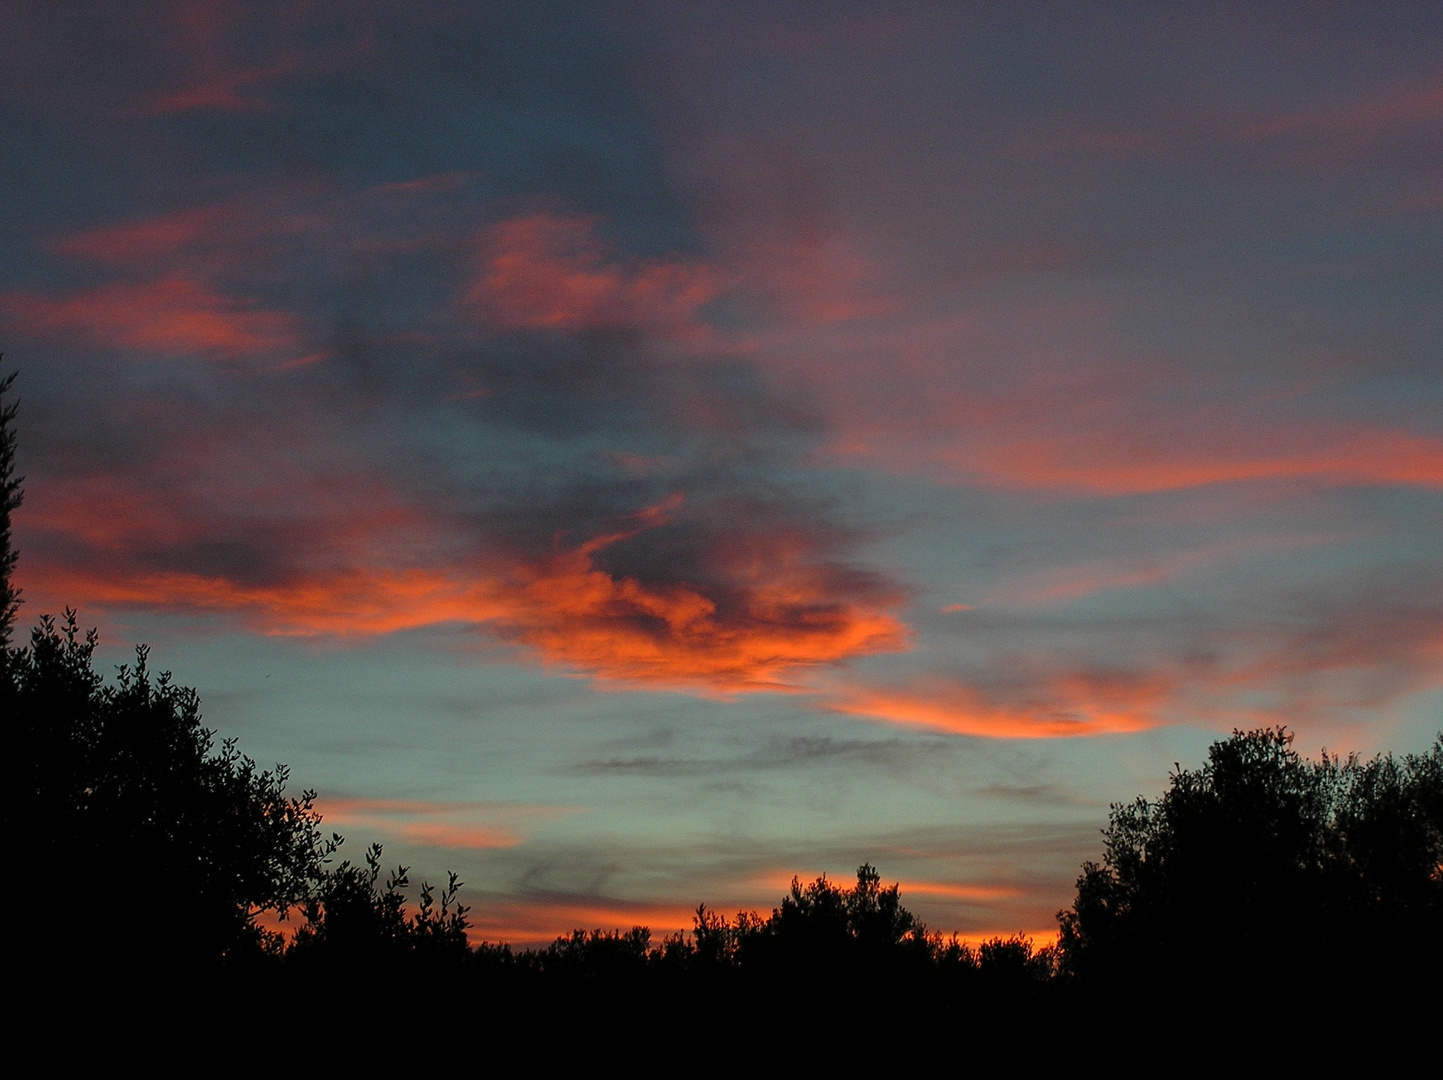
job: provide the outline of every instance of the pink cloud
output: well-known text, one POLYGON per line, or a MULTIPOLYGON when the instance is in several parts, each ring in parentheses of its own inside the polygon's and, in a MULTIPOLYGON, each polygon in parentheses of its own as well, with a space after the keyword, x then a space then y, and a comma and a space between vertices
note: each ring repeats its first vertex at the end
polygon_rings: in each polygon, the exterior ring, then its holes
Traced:
POLYGON ((0 311, 15 321, 23 335, 68 338, 96 347, 122 347, 170 356, 191 355, 230 357, 273 353, 298 347, 301 329, 294 315, 265 308, 256 302, 223 293, 205 283, 180 272, 157 279, 143 282, 117 282, 59 296, 19 292, 0 294, 0 311))
POLYGON ((549 329, 569 332, 633 328, 691 337, 703 331, 697 311, 719 294, 726 282, 724 274, 704 263, 676 258, 636 259, 616 255, 600 240, 595 219, 542 213, 504 221, 489 228, 481 238, 477 273, 467 296, 473 311, 489 325, 502 329, 549 329))
POLYGON ((155 32, 171 62, 166 66, 176 74, 167 87, 145 95, 138 110, 143 115, 164 115, 206 110, 233 112, 261 112, 273 108, 264 90, 285 79, 329 73, 369 54, 374 48, 373 29, 368 20, 349 17, 343 23, 328 17, 326 11, 301 4, 277 11, 258 12, 249 4, 216 0, 202 5, 176 3, 155 32))

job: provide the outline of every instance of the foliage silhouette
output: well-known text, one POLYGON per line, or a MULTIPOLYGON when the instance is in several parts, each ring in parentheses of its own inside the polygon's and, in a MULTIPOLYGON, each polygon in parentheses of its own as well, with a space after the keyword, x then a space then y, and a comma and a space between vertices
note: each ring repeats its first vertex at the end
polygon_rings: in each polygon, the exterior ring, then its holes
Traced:
MULTIPOLYGON (((437 893, 429 883, 422 883, 417 910, 408 914, 405 891, 410 884, 408 867, 398 867, 380 887, 382 846, 374 843, 366 852, 363 868, 346 861, 322 871, 301 905, 305 921, 298 929, 287 953, 301 967, 376 971, 378 967, 412 966, 462 962, 467 954, 468 907, 457 900, 462 881, 452 872, 437 904, 437 893)), ((341 838, 333 835, 329 850, 339 846, 341 838)))
POLYGON ((196 693, 172 683, 168 672, 152 677, 144 647, 110 686, 93 669, 94 631, 81 636, 73 611, 60 624, 43 617, 25 649, 11 650, 7 674, 11 734, 24 783, 12 807, 7 833, 23 844, 25 860, 39 881, 69 883, 52 902, 65 925, 88 926, 99 939, 89 962, 126 968, 177 964, 211 966, 247 954, 276 953, 281 941, 256 921, 263 913, 283 913, 309 896, 317 867, 331 849, 320 837, 313 792, 287 798, 285 767, 262 772, 228 740, 216 751, 211 732, 202 726, 196 693))
POLYGON ((48 934, 22 934, 14 949, 22 968, 135 974, 143 971, 216 970, 283 954, 282 936, 261 924, 301 907, 307 918, 296 939, 303 953, 345 953, 340 943, 368 937, 370 952, 400 940, 430 956, 464 951, 466 923, 454 875, 439 899, 423 884, 418 913, 404 915, 402 890, 409 883, 401 870, 382 891, 375 886, 379 847, 368 854, 369 874, 347 864, 327 868, 342 839, 322 837, 314 792, 288 797, 286 767, 262 771, 228 739, 217 748, 201 717, 196 691, 174 685, 168 672, 152 675, 145 646, 110 685, 94 669, 97 632, 81 633, 75 612, 39 619, 25 648, 10 648, 8 637, 17 605, 10 513, 22 503, 21 481, 14 471, 16 405, 6 401, 13 375, 0 380, 0 627, 6 635, 0 697, 18 779, 15 793, 5 800, 5 825, 29 880, 45 883, 48 934))
POLYGON ((1113 806, 1102 863, 1084 864, 1074 907, 1060 913, 1062 968, 1067 974, 1100 983, 1151 978, 1161 985, 1187 984, 1193 993, 1260 992, 1345 978, 1353 985, 1386 977, 1396 968, 1421 965, 1437 975, 1437 933, 1443 913, 1443 734, 1427 754, 1365 760, 1326 755, 1315 764, 1293 751, 1291 734, 1281 728, 1242 733, 1213 745, 1203 769, 1174 771, 1168 791, 1160 799, 1113 806))
POLYGON ((927 964, 934 946, 924 927, 900 902, 898 885, 882 888, 876 867, 865 864, 858 868, 856 886, 846 890, 822 877, 805 886, 794 877, 790 890, 768 920, 738 918, 734 955, 738 965, 776 974, 804 969, 820 975, 858 969, 898 971, 927 964))
POLYGON ((13 586, 12 575, 18 558, 12 542, 11 515, 21 505, 23 498, 23 477, 15 475, 15 456, 17 435, 14 425, 19 403, 4 401, 16 378, 16 372, 0 378, 0 664, 4 664, 20 599, 19 591, 13 586))

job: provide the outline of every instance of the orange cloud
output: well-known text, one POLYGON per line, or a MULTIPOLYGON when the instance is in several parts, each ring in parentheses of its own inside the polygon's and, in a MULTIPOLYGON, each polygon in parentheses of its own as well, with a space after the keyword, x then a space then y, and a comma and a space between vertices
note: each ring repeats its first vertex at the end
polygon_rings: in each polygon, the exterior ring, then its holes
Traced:
POLYGON ((469 301, 488 324, 503 329, 543 329, 575 331, 636 328, 687 335, 700 332, 697 310, 717 296, 724 284, 723 275, 705 264, 675 259, 634 260, 615 257, 598 238, 595 219, 542 213, 503 222, 490 228, 482 239, 478 276, 470 288, 469 301))
POLYGON ((300 336, 295 318, 221 293, 181 272, 140 283, 114 283, 59 298, 30 293, 0 294, 0 310, 17 322, 22 333, 40 336, 67 336, 98 347, 123 347, 172 355, 235 356, 295 348, 300 336))
POLYGON ((415 569, 396 571, 353 570, 271 585, 247 585, 223 576, 181 572, 135 572, 116 574, 62 566, 44 567, 45 594, 65 596, 86 606, 237 613, 255 629, 277 636, 358 636, 384 634, 453 622, 474 623, 500 619, 513 610, 487 582, 462 581, 438 572, 415 569))
POLYGON ((849 688, 827 702, 826 709, 881 721, 976 737, 1032 739, 1076 737, 1141 731, 1159 725, 1158 709, 1169 700, 1174 681, 1161 675, 1111 677, 1089 673, 1069 673, 1038 680, 1020 701, 995 702, 977 688, 958 682, 927 681, 914 688, 849 688))
POLYGON ((534 821, 568 812, 565 808, 510 804, 328 797, 315 802, 326 826, 374 831, 388 838, 418 846, 473 850, 512 848, 522 843, 525 827, 534 821))
POLYGON ((1059 936, 1058 928, 1050 927, 1019 931, 1015 929, 1002 929, 982 931, 974 931, 949 935, 949 940, 954 937, 960 943, 976 949, 987 943, 998 940, 1008 941, 1018 937, 1030 942, 1034 951, 1057 944, 1059 936))
POLYGON ((900 896, 916 895, 957 900, 966 902, 987 903, 1014 898, 1023 895, 1023 891, 1015 887, 967 883, 926 881, 903 881, 898 883, 900 896))
POLYGON ((648 585, 591 568, 584 559, 572 554, 543 569, 522 590, 531 611, 546 616, 525 618, 519 637, 547 655, 614 680, 667 683, 701 682, 726 690, 784 689, 791 670, 840 661, 852 656, 899 649, 906 642, 906 628, 886 612, 830 594, 825 581, 804 566, 782 567, 758 580, 736 582, 743 609, 725 613, 702 590, 686 584, 648 585))
MULTIPOLYGON (((82 501, 71 507, 82 519, 76 535, 87 536, 106 557, 41 567, 45 595, 96 606, 232 612, 261 631, 277 635, 376 635, 447 623, 483 625, 530 648, 550 662, 563 664, 605 680, 704 688, 724 692, 792 689, 788 676, 799 670, 906 646, 909 631, 890 611, 898 597, 854 594, 826 568, 809 563, 806 545, 769 537, 765 552, 724 553, 716 557, 723 584, 716 588, 680 580, 647 581, 601 569, 596 558, 609 547, 640 532, 664 526, 675 499, 632 515, 630 527, 532 561, 499 555, 488 561, 391 568, 370 565, 365 523, 328 539, 360 562, 340 571, 290 571, 277 581, 251 584, 226 575, 183 571, 147 571, 125 566, 125 545, 136 535, 134 523, 117 533, 83 524, 92 520, 82 501)), ((180 526, 151 507, 137 504, 162 533, 180 526)), ((53 507, 46 520, 50 529, 64 532, 64 507, 53 507)))
MULTIPOLYGON (((1216 390, 1162 366, 1150 364, 1040 367, 1032 360, 985 369, 953 359, 959 354, 1067 348, 1046 335, 1036 342, 996 340, 965 323, 940 322, 906 343, 896 371, 882 379, 870 357, 858 355, 850 367, 834 360, 808 359, 802 363, 829 398, 836 431, 829 450, 840 458, 866 460, 900 472, 1007 489, 1052 490, 1102 495, 1159 493, 1218 485, 1282 481, 1319 486, 1373 485, 1443 487, 1443 440, 1435 435, 1326 416, 1307 419, 1272 414, 1266 398, 1222 406, 1208 403, 1216 390), (896 415, 909 418, 905 427, 893 422, 896 415)), ((1092 313, 1054 313, 1058 323, 1080 323, 1074 335, 1095 334, 1094 350, 1116 349, 1092 313)), ((874 347, 880 356, 890 354, 885 335, 877 336, 874 347)))

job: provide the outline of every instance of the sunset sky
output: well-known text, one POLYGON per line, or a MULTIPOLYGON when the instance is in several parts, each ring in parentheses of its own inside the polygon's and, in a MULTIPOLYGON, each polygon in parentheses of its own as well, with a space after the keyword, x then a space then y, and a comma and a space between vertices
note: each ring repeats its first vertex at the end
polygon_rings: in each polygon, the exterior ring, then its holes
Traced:
POLYGON ((285 761, 357 859, 374 839, 418 878, 460 872, 479 937, 533 945, 576 926, 689 928, 694 906, 771 909, 794 875, 849 880, 869 860, 934 931, 1051 934, 1084 859, 1099 858, 1109 803, 1155 793, 1230 729, 1288 724, 1301 751, 1423 751, 1443 725, 1443 6, 1420 4, 478 4, 360 3, 6 3, 0 10, 0 343, 19 398, 21 626, 71 605, 101 631, 105 671, 148 641, 154 665, 201 692, 206 723, 264 765, 285 761))

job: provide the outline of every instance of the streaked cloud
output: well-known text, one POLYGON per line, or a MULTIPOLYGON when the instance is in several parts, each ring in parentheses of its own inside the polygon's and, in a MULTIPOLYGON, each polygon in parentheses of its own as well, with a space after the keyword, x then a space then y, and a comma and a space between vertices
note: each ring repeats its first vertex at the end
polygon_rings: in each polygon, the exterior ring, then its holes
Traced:
POLYGON ((375 836, 419 847, 457 851, 514 848, 523 842, 526 832, 538 822, 576 811, 570 808, 496 803, 450 802, 329 796, 316 800, 315 807, 322 815, 325 829, 342 828, 373 842, 375 836))
POLYGON ((1015 689, 1010 700, 1000 699, 966 683, 927 678, 918 685, 895 688, 852 687, 827 700, 826 707, 835 711, 880 721, 965 736, 1019 739, 1051 739, 1139 732, 1164 722, 1156 707, 1169 700, 1170 683, 1162 675, 1075 672, 1053 676, 1050 681, 1015 689))
POLYGON ((299 342, 298 321, 288 313, 270 310, 254 300, 224 294, 205 283, 179 274, 144 282, 114 283, 55 297, 30 293, 0 293, 0 313, 17 323, 20 334, 29 337, 42 336, 105 348, 122 347, 164 357, 204 357, 236 358, 294 351, 299 342))
POLYGON ((477 315, 490 325, 503 330, 545 330, 577 332, 633 329, 666 335, 696 336, 704 331, 697 319, 697 310, 717 296, 725 284, 725 276, 707 264, 669 259, 620 259, 601 242, 595 218, 541 213, 499 222, 488 229, 479 242, 478 272, 467 297, 477 315))

